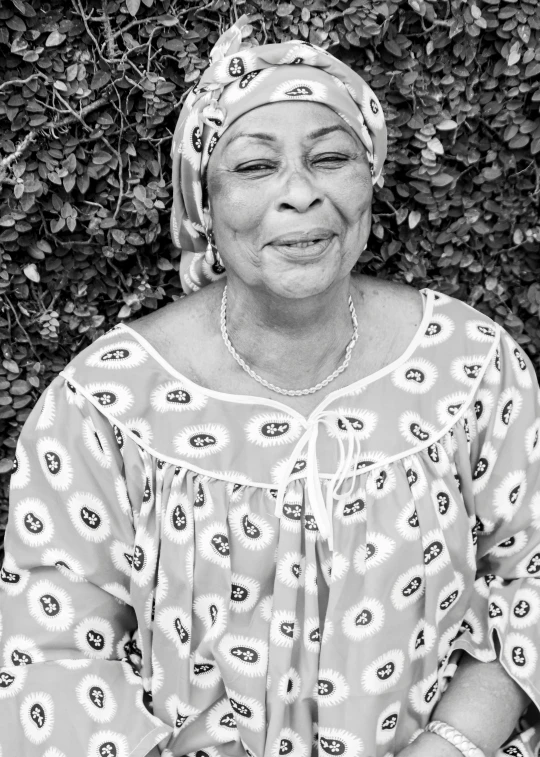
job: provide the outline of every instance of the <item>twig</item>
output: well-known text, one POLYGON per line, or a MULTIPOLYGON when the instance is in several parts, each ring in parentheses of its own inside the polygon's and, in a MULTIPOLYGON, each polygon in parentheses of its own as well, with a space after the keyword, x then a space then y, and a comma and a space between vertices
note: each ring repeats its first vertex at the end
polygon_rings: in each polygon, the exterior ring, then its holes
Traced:
POLYGON ((1 184, 10 165, 18 160, 27 148, 37 137, 37 130, 31 130, 23 139, 19 144, 15 151, 1 160, 0 163, 0 184, 1 184))
POLYGON ((57 122, 51 122, 42 126, 41 128, 46 128, 50 125, 56 128, 69 125, 77 120, 81 117, 83 117, 109 103, 109 95, 104 96, 84 107, 79 113, 79 117, 75 118, 74 116, 68 116, 63 121, 57 122))
POLYGON ((77 4, 78 8, 78 11, 82 18, 87 32, 93 42, 96 49, 101 59, 108 63, 109 61, 102 54, 99 47, 99 44, 96 38, 92 33, 89 27, 87 22, 90 17, 87 17, 85 13, 79 0, 72 0, 73 5, 77 4))
POLYGON ((536 161, 533 159, 526 167, 512 174, 509 174, 507 178, 514 177, 519 175, 524 172, 528 171, 531 166, 535 165, 536 161))
POLYGON ((128 286, 126 281, 122 272, 114 263, 111 259, 108 259, 108 262, 111 267, 115 270, 119 277, 125 288, 125 290, 128 294, 130 291, 130 287, 128 286))
POLYGON ((33 79, 38 78, 42 78, 47 82, 50 80, 43 74, 39 72, 29 76, 25 79, 13 79, 4 83, 0 84, 0 91, 1 91, 11 85, 24 84, 33 79))
POLYGON ((486 121, 482 118, 477 116, 476 117, 480 123, 484 125, 488 130, 500 143, 505 145, 506 144, 504 140, 492 126, 486 121))
MULTIPOLYGON (((89 126, 85 123, 84 119, 77 113, 73 109, 67 101, 55 90, 55 94, 62 103, 67 106, 68 111, 71 112, 74 117, 74 119, 78 120, 87 131, 92 131, 89 126)), ((54 125, 58 128, 58 123, 54 125)))
POLYGON ((102 16, 100 20, 102 21, 105 30, 105 34, 107 45, 108 54, 110 58, 114 58, 117 52, 117 50, 112 31, 110 20, 107 9, 107 0, 102 0, 102 16))
POLYGON ((5 300, 11 309, 14 315, 16 321, 19 327, 25 335, 31 350, 34 355, 40 363, 41 359, 34 349, 32 341, 28 333, 22 325, 18 317, 18 315, 9 298, 5 293, 3 296, 5 300))

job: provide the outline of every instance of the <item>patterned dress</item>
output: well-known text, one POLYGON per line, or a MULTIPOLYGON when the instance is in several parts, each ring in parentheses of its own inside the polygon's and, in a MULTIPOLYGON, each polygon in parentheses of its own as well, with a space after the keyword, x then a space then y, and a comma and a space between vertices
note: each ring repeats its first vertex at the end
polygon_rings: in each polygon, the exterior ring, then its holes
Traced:
MULTIPOLYGON (((455 668, 457 649, 485 662, 499 657, 506 670, 538 706, 540 602, 540 396, 531 362, 503 328, 459 300, 425 289, 423 321, 404 355, 382 370, 329 394, 307 418, 277 400, 219 392, 200 387, 178 373, 129 325, 117 325, 77 355, 42 394, 26 422, 17 445, 0 592, 0 754, 4 757, 301 757, 389 757, 399 752, 424 726, 455 668), (331 500, 332 550, 319 529, 324 513, 319 507, 335 489, 342 497, 331 500)), ((539 740, 535 726, 526 727, 505 746, 504 755, 533 757, 539 740)))

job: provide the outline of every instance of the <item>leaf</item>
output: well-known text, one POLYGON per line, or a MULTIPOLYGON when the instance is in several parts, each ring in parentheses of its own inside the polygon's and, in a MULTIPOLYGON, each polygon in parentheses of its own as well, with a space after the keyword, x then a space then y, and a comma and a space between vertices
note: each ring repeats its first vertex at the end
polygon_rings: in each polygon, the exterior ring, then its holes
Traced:
POLYGON ((5 474, 11 472, 12 469, 14 464, 14 460, 10 458, 3 458, 0 462, 0 474, 5 474))
POLYGON ((162 95, 167 94, 176 90, 176 85, 172 82, 165 82, 161 81, 156 85, 156 89, 155 91, 156 95, 162 95))
POLYGON ((24 273, 27 278, 36 283, 40 282, 40 276, 35 263, 30 263, 23 268, 24 273))
POLYGON ((518 50, 512 50, 509 55, 507 59, 508 66, 512 66, 516 64, 520 61, 521 57, 521 52, 518 50))
POLYGON ((400 57, 404 54, 402 50, 396 42, 392 39, 385 39, 384 44, 385 48, 393 55, 396 57, 400 57))
POLYGON ((106 71, 98 71, 92 78, 90 85, 90 88, 93 90, 101 89, 103 87, 109 82, 111 78, 111 74, 106 71))
POLYGON ((76 63, 72 63, 66 70, 66 78, 68 82, 74 81, 77 77, 78 71, 78 64, 76 63))
POLYGON ((408 209, 403 207, 397 209, 396 216, 396 221, 399 226, 407 218, 408 214, 408 209))
POLYGON ((12 0, 12 3, 23 16, 28 15, 27 10, 23 1, 21 0, 12 0))
POLYGON ((408 224, 410 229, 414 229, 417 226, 421 219, 421 214, 418 210, 414 210, 410 212, 408 219, 408 224))
POLYGON ((519 134, 512 138, 509 142, 509 147, 513 149, 520 149, 524 147, 529 143, 530 139, 529 135, 519 134))
POLYGON ((278 5, 276 13, 278 17, 284 17, 292 15, 295 8, 293 4, 287 3, 278 5))
POLYGON ((185 83, 190 83, 197 80, 199 77, 201 72, 197 68, 192 71, 187 73, 184 79, 185 83))
POLYGON ((503 174, 500 168, 496 166, 492 167, 488 167, 482 170, 482 174, 488 181, 492 181, 497 179, 503 174))
POLYGON ((428 148, 438 155, 444 155, 444 149, 442 144, 438 138, 434 137, 428 141, 427 146, 428 148))
POLYGON ((41 239, 36 242, 36 246, 43 251, 48 254, 52 253, 52 248, 50 244, 47 240, 41 239))
POLYGON ((124 231, 116 228, 117 229, 112 229, 111 234, 114 240, 119 244, 124 245, 126 241, 126 235, 124 231))
POLYGON ((522 41, 527 45, 530 39, 531 31, 529 26, 525 24, 521 24, 517 26, 517 31, 522 41))
POLYGON ((454 182, 454 177, 449 174, 443 173, 438 174, 431 177, 431 183, 435 186, 440 187, 447 186, 454 182))
POLYGON ((56 31, 51 32, 45 41, 45 47, 51 47, 56 46, 60 44, 65 41, 67 35, 61 34, 58 30, 54 30, 56 31))
POLYGON ((162 25, 168 27, 174 26, 179 23, 178 19, 174 16, 170 14, 163 14, 157 18, 157 22, 162 25))
POLYGON ((2 365, 9 371, 16 374, 20 373, 20 369, 18 365, 15 361, 10 359, 7 359, 2 361, 2 365))
POLYGON ((27 394, 31 389, 31 385, 25 380, 21 379, 17 379, 11 383, 10 390, 10 394, 16 396, 21 396, 27 394))
POLYGON ((525 74, 524 74, 526 78, 532 77, 540 74, 540 61, 535 61, 528 64, 525 70, 525 74))
POLYGON ((161 46, 162 47, 167 50, 174 51, 184 51, 186 44, 184 40, 180 37, 179 37, 164 41, 161 46))
POLYGON ((124 304, 116 316, 121 319, 129 317, 131 314, 131 310, 130 306, 124 304))
POLYGON ((27 28, 26 24, 19 16, 13 16, 5 22, 6 26, 14 31, 26 32, 27 28))
POLYGON ((107 163, 111 160, 113 156, 111 154, 101 151, 93 154, 92 157, 92 162, 97 165, 103 165, 107 163))
POLYGON ((441 131, 448 131, 456 129, 458 125, 457 122, 451 119, 446 119, 436 124, 436 128, 441 131))
POLYGON ((126 0, 126 4, 128 11, 132 16, 136 16, 139 10, 140 6, 140 0, 126 0))
POLYGON ((489 233, 490 233, 491 229, 484 221, 480 220, 475 223, 474 223, 472 227, 478 234, 485 235, 489 233))
POLYGON ((146 191, 145 187, 139 184, 134 187, 133 193, 136 198, 142 202, 147 199, 146 198, 146 191))

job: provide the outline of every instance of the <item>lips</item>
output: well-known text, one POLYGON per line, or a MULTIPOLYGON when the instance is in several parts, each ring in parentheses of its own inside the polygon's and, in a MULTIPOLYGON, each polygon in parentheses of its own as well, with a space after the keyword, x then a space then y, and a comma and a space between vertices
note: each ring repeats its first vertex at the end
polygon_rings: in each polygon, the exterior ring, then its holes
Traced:
POLYGON ((305 231, 298 231, 283 235, 271 241, 271 244, 275 246, 290 246, 304 244, 309 244, 330 239, 335 234, 330 229, 318 228, 305 231))

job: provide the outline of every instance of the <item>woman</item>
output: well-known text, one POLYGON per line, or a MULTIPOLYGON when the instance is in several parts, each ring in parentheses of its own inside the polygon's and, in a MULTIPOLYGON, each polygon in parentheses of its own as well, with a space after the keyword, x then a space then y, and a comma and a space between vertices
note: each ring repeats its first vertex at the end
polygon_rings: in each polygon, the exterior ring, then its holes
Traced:
POLYGON ((519 720, 524 710, 536 713, 540 502, 539 388, 530 362, 509 335, 483 314, 447 296, 350 274, 369 234, 372 190, 385 158, 386 135, 380 103, 360 77, 320 48, 296 42, 240 50, 244 17, 221 37, 199 86, 186 99, 173 142, 173 238, 183 249, 181 272, 184 289, 197 293, 131 325, 119 324, 75 357, 42 395, 23 429, 16 451, 3 572, 0 692, 3 754, 20 757, 127 756, 265 757, 318 755, 436 757, 493 755, 505 743, 504 754, 533 757, 538 743, 538 731, 519 720))

